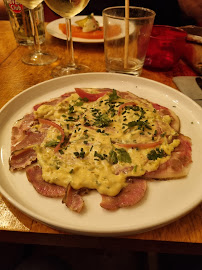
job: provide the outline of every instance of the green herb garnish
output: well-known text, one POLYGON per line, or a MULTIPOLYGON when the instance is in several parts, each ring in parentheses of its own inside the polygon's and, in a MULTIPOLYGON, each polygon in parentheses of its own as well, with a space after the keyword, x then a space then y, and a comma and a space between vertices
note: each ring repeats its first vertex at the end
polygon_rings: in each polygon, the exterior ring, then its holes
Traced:
POLYGON ((94 157, 97 157, 101 160, 103 160, 107 158, 107 155, 105 154, 101 155, 103 154, 99 154, 96 150, 94 153, 94 157))
POLYGON ((162 148, 161 151, 158 147, 156 150, 152 150, 147 154, 147 158, 150 160, 157 160, 158 158, 162 158, 166 156, 166 154, 164 150, 162 148))
POLYGON ((74 106, 72 106, 70 105, 68 109, 69 114, 74 113, 74 106))
POLYGON ((118 159, 117 154, 114 150, 111 150, 109 153, 109 163, 112 164, 117 164, 118 163, 118 159))
POLYGON ((72 174, 74 170, 72 169, 68 172, 71 174, 72 174))
POLYGON ((61 149, 60 148, 59 152, 62 156, 64 153, 65 152, 61 149))
POLYGON ((118 154, 118 156, 117 156, 119 161, 122 162, 126 163, 130 163, 132 162, 131 158, 129 154, 124 148, 119 148, 121 149, 116 148, 116 150, 118 154))
POLYGON ((45 147, 55 147, 60 143, 57 141, 53 141, 55 140, 47 142, 46 141, 45 147))
POLYGON ((75 104, 75 106, 81 106, 85 103, 83 102, 88 102, 89 101, 88 98, 84 97, 86 98, 78 98, 79 102, 78 100, 75 104))
POLYGON ((111 102, 119 98, 118 94, 117 96, 117 92, 114 88, 113 91, 109 96, 109 102, 111 102))
POLYGON ((108 116, 106 113, 104 114, 98 114, 94 119, 95 121, 93 125, 94 125, 101 128, 104 127, 105 127, 109 126, 112 121, 108 116))
POLYGON ((78 152, 74 152, 74 155, 78 158, 84 158, 85 156, 85 151, 84 153, 83 149, 82 147, 80 153, 78 152))
POLYGON ((127 124, 123 124, 129 127, 127 128, 137 127, 137 129, 144 131, 145 129, 146 128, 150 130, 152 129, 148 123, 148 120, 143 121, 139 119, 136 121, 132 121, 127 124))
POLYGON ((137 166, 139 165, 135 165, 133 169, 134 172, 137 172, 137 166))

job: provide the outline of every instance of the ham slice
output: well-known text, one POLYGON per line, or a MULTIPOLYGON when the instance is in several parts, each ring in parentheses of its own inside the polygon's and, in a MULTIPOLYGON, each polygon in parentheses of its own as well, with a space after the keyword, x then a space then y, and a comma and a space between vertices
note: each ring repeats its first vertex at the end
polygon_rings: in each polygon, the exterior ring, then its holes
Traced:
POLYGON ((45 136, 45 133, 27 131, 23 136, 21 133, 21 138, 22 140, 18 143, 14 145, 11 146, 11 149, 12 153, 9 161, 10 169, 11 171, 23 169, 29 165, 34 161, 36 161, 37 157, 35 150, 32 147, 33 145, 40 144, 43 140, 45 136))
POLYGON ((65 188, 57 185, 48 183, 43 180, 42 175, 42 168, 37 165, 36 165, 26 169, 26 174, 29 181, 30 182, 31 182, 36 191, 40 194, 44 196, 53 198, 62 197, 65 195, 65 188))
POLYGON ((170 124, 171 127, 178 132, 180 131, 180 121, 178 116, 171 110, 165 107, 155 103, 152 103, 153 107, 158 111, 160 115, 165 116, 163 115, 168 115, 170 116, 172 120, 170 124))
POLYGON ((32 113, 25 115, 23 118, 16 122, 12 129, 11 144, 11 152, 12 152, 23 149, 30 146, 38 144, 42 142, 45 136, 45 132, 35 132, 31 130, 33 125, 37 123, 37 122, 34 117, 34 114, 32 113))
POLYGON ((18 150, 20 151, 15 151, 12 155, 9 161, 10 169, 11 171, 24 169, 25 167, 29 165, 34 161, 36 161, 37 157, 35 150, 31 148, 26 148, 28 149, 18 150))
POLYGON ((146 190, 147 184, 146 186, 146 181, 142 179, 132 178, 128 181, 130 181, 127 186, 122 189, 120 193, 116 196, 112 197, 106 195, 102 195, 102 201, 99 205, 107 210, 116 210, 119 208, 131 206, 135 205, 137 203, 144 197, 146 190))
POLYGON ((24 138, 26 131, 30 130, 31 126, 35 123, 34 114, 32 113, 25 115, 22 119, 18 120, 12 128, 11 145, 11 151, 15 151, 15 145, 22 141, 24 138))
POLYGON ((185 177, 188 173, 192 162, 192 153, 191 142, 190 138, 180 134, 179 138, 181 142, 175 149, 172 153, 170 159, 165 163, 159 166, 158 170, 151 172, 147 172, 144 176, 145 179, 150 179, 154 178, 159 179, 168 179, 185 177))
POLYGON ((130 100, 131 102, 137 100, 141 101, 141 98, 130 92, 125 92, 117 91, 118 96, 122 97, 121 98, 130 100))
POLYGON ((41 144, 39 143, 43 142, 45 135, 45 133, 44 133, 37 132, 27 131, 23 138, 19 143, 14 146, 11 147, 11 151, 15 151, 23 149, 27 147, 32 146, 37 144, 41 144))
POLYGON ((46 129, 44 127, 40 132, 36 132, 32 130, 33 128, 32 126, 37 123, 37 122, 34 117, 34 113, 31 113, 26 115, 23 118, 16 122, 12 129, 11 146, 11 156, 9 161, 10 169, 11 171, 23 169, 37 159, 36 153, 34 149, 32 148, 33 146, 41 143, 44 139, 46 133, 46 129))
POLYGON ((83 208, 84 204, 84 201, 81 195, 80 194, 80 190, 76 190, 72 188, 70 184, 67 187, 65 195, 62 202, 66 204, 67 207, 73 211, 80 213, 83 208))

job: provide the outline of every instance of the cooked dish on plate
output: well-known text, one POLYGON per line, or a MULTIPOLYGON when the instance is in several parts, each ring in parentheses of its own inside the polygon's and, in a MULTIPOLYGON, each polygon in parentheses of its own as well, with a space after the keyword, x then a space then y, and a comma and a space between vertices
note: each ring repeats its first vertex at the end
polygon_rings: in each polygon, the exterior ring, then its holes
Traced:
MULTIPOLYGON (((95 19, 94 14, 92 14, 90 15, 85 17, 74 22, 78 25, 72 25, 72 35, 74 38, 89 39, 104 39, 104 32, 103 27, 99 25, 99 22, 95 19)), ((108 31, 108 37, 112 38, 120 35, 122 30, 120 25, 111 25, 110 29, 108 31)), ((62 33, 66 35, 67 31, 66 30, 66 24, 64 23, 59 23, 59 28, 62 33)))
POLYGON ((192 154, 191 139, 180 133, 180 120, 174 112, 167 108, 139 97, 129 92, 123 92, 113 89, 106 88, 102 89, 94 88, 75 88, 75 91, 65 93, 61 96, 35 105, 32 111, 15 123, 12 129, 11 144, 11 154, 9 162, 11 171, 25 170, 28 179, 39 194, 48 197, 60 197, 69 209, 80 213, 84 207, 84 197, 93 190, 101 194, 101 207, 107 210, 115 210, 119 208, 132 206, 139 202, 146 194, 148 180, 165 180, 183 178, 188 174, 192 160, 192 154))
MULTIPOLYGON (((92 14, 87 16, 86 17, 76 21, 74 22, 78 25, 72 25, 72 35, 73 37, 89 39, 104 39, 103 29, 104 28, 99 26, 99 22, 95 19, 94 14, 92 14)), ((64 23, 60 23, 59 25, 59 29, 66 35, 67 33, 66 28, 66 24, 64 23)))

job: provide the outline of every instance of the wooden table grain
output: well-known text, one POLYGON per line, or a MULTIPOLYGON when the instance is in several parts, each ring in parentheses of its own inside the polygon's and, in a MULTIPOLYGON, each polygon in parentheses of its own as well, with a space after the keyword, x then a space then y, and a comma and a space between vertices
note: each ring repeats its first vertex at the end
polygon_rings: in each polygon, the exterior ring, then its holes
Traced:
MULTIPOLYGON (((53 245, 58 246, 97 248, 103 248, 107 246, 113 248, 126 247, 124 248, 140 251, 172 252, 179 253, 202 254, 202 205, 199 205, 188 214, 174 222, 166 226, 151 231, 125 237, 94 237, 75 235, 62 232, 49 227, 34 220, 24 214, 14 207, 7 199, 0 195, 0 242, 12 242, 28 244, 53 245)), ((14 38, 10 25, 8 21, 0 21, 0 108, 16 95, 29 87, 41 82, 51 79, 51 69, 64 59, 65 53, 65 41, 57 39, 46 34, 46 50, 54 53, 59 57, 58 61, 48 66, 29 66, 22 63, 21 56, 29 50, 29 48, 17 45, 14 38)), ((74 43, 75 57, 80 62, 89 66, 92 72, 105 72, 104 53, 104 48, 103 44, 90 44, 74 43)), ((173 76, 182 75, 196 75, 186 64, 180 61, 176 67, 171 71, 165 72, 155 72, 144 69, 141 76, 150 79, 157 81, 177 89, 172 80, 173 76)))

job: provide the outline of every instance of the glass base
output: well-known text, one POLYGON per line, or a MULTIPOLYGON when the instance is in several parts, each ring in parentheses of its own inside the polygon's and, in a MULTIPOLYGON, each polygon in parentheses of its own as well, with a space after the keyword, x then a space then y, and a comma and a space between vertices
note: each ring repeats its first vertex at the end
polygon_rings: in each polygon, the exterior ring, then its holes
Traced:
POLYGON ((90 72, 90 68, 89 67, 84 65, 78 64, 79 65, 69 66, 58 66, 54 69, 53 70, 51 75, 55 78, 56 77, 58 77, 68 75, 74 74, 85 73, 90 72))
POLYGON ((140 76, 142 71, 143 64, 143 60, 137 59, 128 59, 127 66, 126 68, 124 64, 124 59, 120 58, 108 58, 106 61, 106 71, 108 72, 125 74, 137 76, 140 76))
POLYGON ((106 69, 107 72, 112 73, 118 73, 122 74, 131 75, 138 77, 141 76, 142 70, 143 69, 136 71, 138 70, 134 71, 128 70, 122 71, 116 70, 106 69))
POLYGON ((35 52, 26 55, 22 57, 22 62, 29 65, 34 65, 38 66, 47 65, 52 63, 56 61, 57 60, 57 56, 48 54, 49 53, 35 52))

